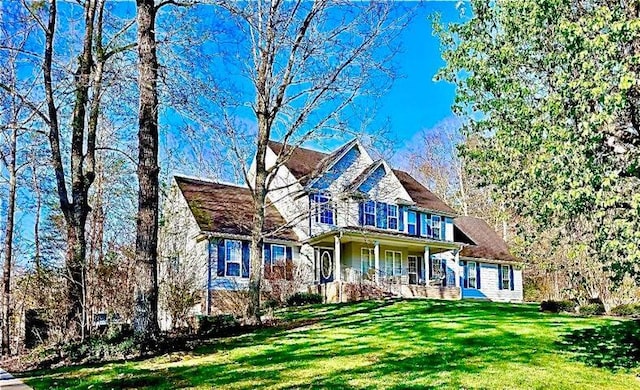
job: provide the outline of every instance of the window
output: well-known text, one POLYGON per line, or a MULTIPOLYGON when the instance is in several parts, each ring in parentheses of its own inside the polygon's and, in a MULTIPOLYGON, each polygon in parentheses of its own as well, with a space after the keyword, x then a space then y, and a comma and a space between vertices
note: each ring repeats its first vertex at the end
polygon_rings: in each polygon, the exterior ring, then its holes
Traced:
POLYGON ((420 214, 420 222, 421 220, 420 229, 420 235, 424 237, 430 237, 431 235, 431 231, 430 218, 428 214, 420 214))
POLYGON ((286 250, 285 246, 279 245, 272 245, 271 248, 271 257, 270 261, 272 265, 276 264, 280 262, 284 262, 286 259, 286 250))
POLYGON ((412 235, 416 235, 417 233, 417 216, 416 212, 412 211, 408 212, 407 224, 407 228, 408 234, 412 235))
POLYGON ((477 268, 476 270, 477 264, 474 262, 469 262, 467 265, 468 288, 477 288, 477 268))
POLYGON ((225 240, 225 257, 226 261, 225 268, 225 276, 241 276, 242 252, 242 245, 241 241, 231 240, 225 240))
POLYGON ((402 272, 402 263, 401 265, 402 254, 401 252, 389 251, 385 251, 385 272, 386 276, 400 276, 402 272))
POLYGON ((432 237, 436 239, 440 239, 441 237, 441 217, 434 214, 431 218, 431 225, 432 237))
POLYGON ((438 282, 442 282, 445 276, 443 268, 444 268, 443 264, 444 260, 440 258, 432 258, 431 265, 431 279, 438 282))
POLYGON ((376 223, 376 227, 383 229, 387 229, 388 208, 386 203, 382 202, 377 202, 376 204, 377 214, 376 223))
POLYGON ((335 225, 335 214, 334 209, 329 196, 321 194, 313 194, 312 197, 313 205, 312 205, 315 217, 315 222, 319 223, 335 225))
POLYGON ((416 256, 408 256, 408 266, 409 284, 417 284, 418 280, 417 276, 418 266, 417 267, 418 261, 418 257, 416 256))
POLYGON ((398 207, 395 205, 388 205, 387 212, 387 225, 389 229, 396 230, 398 229, 398 207))
POLYGON ((361 248, 361 270, 363 278, 368 279, 373 276, 372 269, 375 273, 375 265, 374 248, 361 248))
POLYGON ((364 204, 363 208, 364 218, 363 216, 364 225, 367 226, 375 226, 376 222, 376 205, 374 201, 366 201, 364 204))
POLYGON ((501 281, 502 285, 501 289, 510 289, 510 283, 511 285, 510 276, 510 267, 506 265, 501 265, 501 281))

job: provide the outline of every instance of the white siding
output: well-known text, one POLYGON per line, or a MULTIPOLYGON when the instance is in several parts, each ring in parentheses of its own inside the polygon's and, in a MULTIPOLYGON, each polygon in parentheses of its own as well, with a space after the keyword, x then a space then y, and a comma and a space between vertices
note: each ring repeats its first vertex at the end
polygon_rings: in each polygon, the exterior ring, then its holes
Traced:
MULTIPOLYGON (((522 270, 514 266, 513 271, 513 276, 514 290, 506 289, 499 289, 498 278, 498 264, 484 262, 480 262, 480 289, 463 289, 463 298, 475 298, 488 299, 492 301, 510 302, 521 302, 523 299, 523 289, 522 270)), ((461 266, 460 272, 462 276, 464 271, 461 266)))
MULTIPOLYGON (((162 294, 166 285, 170 282, 167 267, 170 259, 175 258, 179 260, 179 269, 180 277, 194 278, 202 289, 206 289, 208 256, 208 247, 207 240, 197 241, 196 237, 200 234, 200 229, 187 203, 177 185, 174 181, 163 206, 162 218, 163 222, 160 227, 159 234, 159 280, 160 294, 162 294)), ((163 309, 161 297, 160 313, 161 325, 165 330, 170 324, 170 319, 163 309)), ((194 314, 198 314, 200 310, 199 305, 193 308, 194 314)))

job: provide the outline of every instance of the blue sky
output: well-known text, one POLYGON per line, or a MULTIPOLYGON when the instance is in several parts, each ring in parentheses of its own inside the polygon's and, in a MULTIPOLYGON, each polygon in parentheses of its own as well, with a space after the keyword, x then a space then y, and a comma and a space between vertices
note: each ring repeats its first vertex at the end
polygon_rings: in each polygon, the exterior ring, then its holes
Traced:
POLYGON ((432 80, 439 69, 444 65, 440 52, 440 46, 438 38, 432 35, 432 23, 428 16, 439 13, 443 22, 460 21, 460 12, 456 7, 457 1, 427 1, 419 5, 417 14, 400 38, 404 49, 398 60, 401 66, 401 72, 404 77, 396 81, 391 90, 384 99, 380 115, 389 117, 392 132, 397 139, 399 149, 403 149, 410 144, 416 135, 422 131, 428 131, 436 128, 440 123, 448 121, 453 114, 451 108, 455 94, 455 87, 451 84, 432 80))
MULTIPOLYGON (((438 12, 443 22, 460 21, 459 1, 431 1, 427 0, 416 4, 416 14, 407 27, 400 36, 402 51, 396 59, 401 77, 397 79, 388 93, 377 102, 380 108, 372 125, 375 126, 387 121, 396 154, 392 160, 397 167, 406 167, 406 162, 401 159, 402 152, 416 141, 418 135, 426 131, 436 131, 441 124, 452 123, 451 107, 455 94, 454 86, 444 82, 437 82, 433 80, 435 74, 444 63, 441 57, 439 41, 433 36, 430 16, 438 12)), ((24 214, 19 211, 19 226, 23 228, 23 233, 29 235, 31 230, 32 219, 29 213, 24 214)), ((115 3, 123 17, 133 17, 135 10, 133 2, 115 3)), ((180 131, 180 125, 165 116, 164 123, 169 126, 168 132, 175 134, 180 131)), ((0 217, 3 217, 5 205, 0 203, 0 217)), ((61 11, 69 10, 64 2, 61 11)), ((70 26, 65 24, 61 28, 70 26)))

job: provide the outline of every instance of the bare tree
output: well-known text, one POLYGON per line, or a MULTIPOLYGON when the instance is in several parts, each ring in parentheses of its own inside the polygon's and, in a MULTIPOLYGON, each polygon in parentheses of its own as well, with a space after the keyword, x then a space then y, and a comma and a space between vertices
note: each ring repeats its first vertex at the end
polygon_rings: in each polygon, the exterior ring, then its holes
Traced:
POLYGON ((67 294, 69 305, 67 320, 71 330, 84 339, 87 326, 85 277, 86 243, 86 221, 91 208, 89 202, 89 191, 95 178, 96 144, 104 85, 105 68, 115 56, 131 48, 131 44, 121 44, 121 37, 130 27, 132 23, 113 23, 109 25, 109 37, 105 29, 105 0, 88 0, 80 4, 83 8, 83 25, 78 49, 73 42, 77 33, 64 24, 62 31, 58 29, 59 16, 57 0, 50 0, 47 4, 22 1, 23 11, 30 15, 30 21, 38 26, 44 39, 44 46, 40 47, 39 36, 35 34, 31 41, 32 46, 25 50, 15 47, 2 47, 9 52, 18 52, 34 60, 31 70, 36 74, 40 61, 41 81, 36 92, 19 90, 3 83, 0 88, 19 99, 48 129, 48 138, 51 155, 51 167, 54 173, 59 205, 65 220, 67 248, 66 258, 67 294), (60 52, 67 58, 77 58, 77 64, 65 64, 60 52), (65 142, 67 131, 65 119, 69 115, 69 145, 65 142), (79 56, 69 55, 77 51, 79 56), (75 68, 71 75, 68 69, 75 68))
MULTIPOLYGON (((3 286, 2 295, 2 331, 1 351, 2 355, 10 355, 11 325, 13 314, 13 308, 11 292, 13 266, 15 217, 19 186, 18 180, 21 171, 29 165, 29 155, 25 153, 26 145, 29 141, 26 136, 31 131, 30 127, 35 116, 30 110, 17 96, 10 94, 4 94, 0 103, 2 114, 0 118, 0 164, 0 173, 7 172, 7 207, 4 236, 4 261, 2 282, 3 286)), ((19 66, 18 53, 24 49, 30 32, 26 29, 15 34, 10 31, 3 25, 0 29, 0 45, 16 48, 2 57, 2 68, 6 70, 0 77, 0 83, 10 89, 33 88, 32 84, 21 83, 17 75, 19 66)))
POLYGON ((250 86, 250 94, 240 97, 228 96, 219 104, 224 119, 218 123, 222 138, 226 140, 243 179, 251 189, 254 207, 250 252, 250 300, 247 316, 260 322, 260 311, 262 250, 264 239, 265 209, 269 204, 267 196, 272 187, 276 171, 287 162, 298 146, 306 142, 326 138, 354 128, 355 106, 364 97, 372 100, 387 87, 394 74, 392 58, 397 48, 393 39, 404 25, 405 18, 395 18, 392 12, 393 2, 373 3, 320 0, 311 2, 274 0, 248 2, 218 1, 221 20, 229 20, 235 34, 240 31, 238 43, 228 54, 228 59, 241 59, 234 64, 250 86), (274 165, 266 166, 267 143, 272 138, 279 138, 284 145, 274 165), (238 116, 242 107, 251 107, 253 125, 248 131, 238 116), (252 172, 245 166, 250 156, 255 156, 252 172))

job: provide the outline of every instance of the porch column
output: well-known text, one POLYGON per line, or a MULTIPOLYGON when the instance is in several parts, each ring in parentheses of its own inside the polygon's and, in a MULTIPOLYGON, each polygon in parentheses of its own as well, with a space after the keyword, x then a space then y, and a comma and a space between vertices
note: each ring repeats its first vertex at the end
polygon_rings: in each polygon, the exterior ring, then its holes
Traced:
POLYGON ((459 257, 460 250, 455 250, 454 253, 454 260, 455 264, 453 268, 455 277, 455 282, 454 286, 456 287, 460 287, 460 261, 459 257))
POLYGON ((334 264, 335 262, 334 279, 336 281, 341 281, 341 243, 339 235, 334 236, 334 264))
POLYGON ((428 286, 430 285, 429 274, 430 273, 429 266, 429 262, 430 250, 428 246, 425 246, 424 250, 423 265, 424 275, 425 281, 425 285, 428 286))
POLYGON ((379 242, 375 240, 374 245, 374 260, 375 272, 374 279, 376 284, 380 284, 380 253, 379 242))

